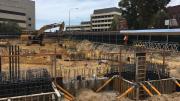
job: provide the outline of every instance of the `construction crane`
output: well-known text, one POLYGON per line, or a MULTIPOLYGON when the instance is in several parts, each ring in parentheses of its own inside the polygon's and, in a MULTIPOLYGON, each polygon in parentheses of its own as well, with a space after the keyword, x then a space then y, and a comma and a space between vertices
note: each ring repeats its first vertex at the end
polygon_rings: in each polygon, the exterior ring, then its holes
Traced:
POLYGON ((60 23, 57 23, 46 25, 42 27, 38 30, 34 31, 29 35, 26 36, 26 39, 28 36, 28 40, 27 44, 28 46, 32 44, 40 44, 41 46, 45 45, 43 43, 44 35, 45 31, 53 28, 59 27, 59 33, 62 33, 63 29, 64 31, 64 26, 65 26, 64 22, 60 23))

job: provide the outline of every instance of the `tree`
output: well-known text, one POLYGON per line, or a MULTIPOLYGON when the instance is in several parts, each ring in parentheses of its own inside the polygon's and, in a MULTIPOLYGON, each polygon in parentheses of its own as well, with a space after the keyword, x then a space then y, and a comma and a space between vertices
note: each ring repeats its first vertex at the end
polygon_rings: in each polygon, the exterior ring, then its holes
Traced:
POLYGON ((9 22, 6 22, 0 23, 0 33, 7 33, 16 34, 20 34, 21 33, 21 29, 19 25, 17 23, 8 21, 9 22))
POLYGON ((119 6, 122 12, 122 16, 126 18, 128 22, 129 29, 140 29, 149 28, 150 25, 152 25, 152 21, 154 17, 155 14, 157 14, 157 12, 163 9, 164 10, 166 5, 171 1, 169 0, 122 0, 119 2, 119 6))
POLYGON ((114 18, 112 22, 110 30, 113 31, 119 30, 118 29, 119 23, 118 25, 119 20, 117 20, 114 18))
POLYGON ((152 27, 161 29, 162 28, 167 28, 167 26, 165 26, 165 20, 169 19, 169 17, 168 13, 164 10, 161 10, 156 13, 158 14, 155 14, 155 15, 152 22, 153 22, 152 25, 152 27))

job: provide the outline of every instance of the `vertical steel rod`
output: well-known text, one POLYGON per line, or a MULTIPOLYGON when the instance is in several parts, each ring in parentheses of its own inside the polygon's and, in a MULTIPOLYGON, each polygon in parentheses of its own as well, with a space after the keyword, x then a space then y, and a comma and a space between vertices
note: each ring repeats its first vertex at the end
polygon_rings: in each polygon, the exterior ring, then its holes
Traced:
POLYGON ((12 73, 11 62, 11 56, 10 58, 11 52, 11 46, 7 47, 9 48, 9 78, 11 82, 12 77, 12 73))
POLYGON ((17 46, 15 45, 14 49, 15 47, 14 52, 15 58, 14 56, 15 62, 15 79, 17 79, 17 56, 18 58, 17 53, 17 46))
POLYGON ((18 79, 20 79, 20 62, 19 58, 20 60, 19 56, 20 54, 19 45, 17 48, 17 55, 18 55, 17 59, 18 57, 17 62, 18 74, 18 79))

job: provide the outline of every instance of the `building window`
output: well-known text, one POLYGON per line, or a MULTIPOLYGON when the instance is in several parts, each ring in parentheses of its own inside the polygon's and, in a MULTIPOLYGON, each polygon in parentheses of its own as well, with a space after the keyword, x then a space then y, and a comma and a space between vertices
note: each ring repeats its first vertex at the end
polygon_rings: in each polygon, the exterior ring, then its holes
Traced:
POLYGON ((28 18, 29 21, 31 21, 31 18, 28 18))
POLYGON ((9 19, 4 18, 0 18, 0 21, 10 21, 20 23, 26 23, 26 21, 22 20, 9 19))
POLYGON ((0 10, 1 13, 11 14, 24 16, 27 15, 25 13, 12 11, 4 10, 0 10))
POLYGON ((33 25, 29 24, 27 25, 30 27, 33 25))

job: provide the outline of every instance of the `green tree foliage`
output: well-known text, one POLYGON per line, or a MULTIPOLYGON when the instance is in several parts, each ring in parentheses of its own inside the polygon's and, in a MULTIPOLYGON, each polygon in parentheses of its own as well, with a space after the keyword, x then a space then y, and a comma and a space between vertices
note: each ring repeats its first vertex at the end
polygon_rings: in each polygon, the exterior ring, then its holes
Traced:
POLYGON ((0 23, 0 33, 4 33, 15 34, 20 34, 21 33, 21 29, 17 23, 13 22, 2 22, 4 23, 0 23))
POLYGON ((149 28, 152 23, 153 19, 155 14, 157 14, 157 12, 163 9, 165 9, 165 6, 171 1, 169 0, 122 0, 119 2, 119 6, 122 12, 123 17, 125 17, 127 19, 128 23, 129 29, 140 29, 149 28))
POLYGON ((118 29, 117 27, 119 26, 118 23, 119 21, 115 19, 113 19, 110 30, 113 31, 119 30, 118 29))
POLYGON ((152 27, 157 28, 167 28, 167 26, 165 26, 165 20, 169 19, 169 16, 165 10, 161 10, 157 12, 154 16, 153 20, 152 27))

